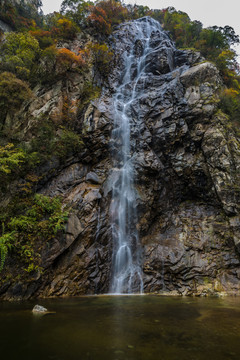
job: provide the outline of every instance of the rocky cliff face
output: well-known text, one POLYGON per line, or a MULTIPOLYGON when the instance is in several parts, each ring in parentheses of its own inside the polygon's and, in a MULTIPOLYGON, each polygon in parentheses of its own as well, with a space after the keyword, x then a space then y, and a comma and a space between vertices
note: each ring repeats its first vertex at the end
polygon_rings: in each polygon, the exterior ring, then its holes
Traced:
MULTIPOLYGON (((151 36, 152 54, 146 60, 146 75, 143 92, 139 95, 137 103, 131 107, 131 138, 135 151, 132 155, 134 160, 135 182, 137 193, 138 230, 143 253, 143 274, 144 292, 150 292, 188 295, 193 294, 199 295, 221 293, 240 294, 240 239, 239 190, 240 144, 233 131, 226 116, 218 109, 218 92, 222 85, 218 72, 214 65, 203 60, 198 52, 177 50, 162 31, 154 31, 151 36)), ((86 146, 80 154, 67 160, 63 167, 53 161, 48 167, 38 191, 51 196, 62 195, 65 203, 73 209, 66 230, 66 235, 47 244, 42 248, 42 259, 43 275, 38 274, 30 283, 9 284, 2 290, 3 298, 11 298, 37 296, 57 296, 102 293, 108 293, 112 270, 112 249, 109 210, 111 199, 112 159, 109 147, 114 118, 112 96, 121 81, 123 59, 133 44, 135 48, 136 65, 144 45, 136 39, 136 33, 141 23, 153 22, 149 17, 134 22, 122 24, 113 34, 112 45, 115 50, 115 67, 109 78, 109 87, 105 89, 100 99, 95 101, 78 117, 77 126, 83 137, 86 146)), ((31 136, 31 128, 37 115, 44 113, 51 116, 61 111, 64 94, 77 99, 84 81, 80 75, 69 77, 47 89, 36 89, 37 97, 16 116, 25 118, 23 133, 27 136, 31 136)), ((132 76, 135 70, 133 65, 132 76)))

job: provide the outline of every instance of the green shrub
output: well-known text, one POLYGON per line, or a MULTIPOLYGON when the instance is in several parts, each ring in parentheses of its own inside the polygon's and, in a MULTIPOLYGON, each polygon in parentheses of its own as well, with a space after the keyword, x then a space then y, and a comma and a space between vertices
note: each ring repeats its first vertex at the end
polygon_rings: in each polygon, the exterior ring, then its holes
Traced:
POLYGON ((56 140, 55 145, 55 153, 62 158, 66 158, 68 156, 80 152, 84 144, 79 134, 78 134, 73 131, 63 128, 60 132, 59 136, 56 140))
POLYGON ((46 49, 46 48, 51 46, 54 45, 55 41, 52 37, 52 36, 51 32, 42 30, 40 29, 36 29, 38 30, 30 31, 30 33, 38 42, 41 49, 46 49))
POLYGON ((2 234, 0 237, 0 254, 1 256, 0 271, 2 270, 9 250, 11 249, 13 254, 19 257, 21 262, 26 266, 25 271, 30 272, 39 269, 41 261, 39 251, 42 243, 50 240, 56 236, 60 232, 64 231, 66 222, 68 218, 68 212, 62 210, 62 204, 61 199, 56 197, 52 198, 41 194, 35 194, 35 195, 28 197, 24 200, 19 198, 17 206, 11 208, 9 213, 5 208, 5 214, 2 215, 2 223, 4 223, 2 234))
POLYGON ((89 6, 93 5, 93 1, 75 0, 63 0, 62 4, 61 5, 61 14, 64 14, 68 18, 78 25, 79 27, 85 26, 87 16, 89 13, 89 6))
POLYGON ((222 93, 220 97, 221 100, 219 106, 222 111, 228 115, 229 115, 230 120, 235 123, 239 128, 240 124, 240 92, 232 88, 229 89, 225 89, 222 93))
POLYGON ((5 262, 8 252, 13 246, 15 239, 15 233, 14 231, 4 234, 4 230, 2 236, 0 236, 0 272, 1 272, 4 266, 5 262))
POLYGON ((77 33, 80 32, 80 29, 70 20, 65 17, 61 16, 56 22, 55 28, 54 26, 51 31, 53 36, 54 37, 60 40, 72 40, 75 38, 76 38, 77 33))
POLYGON ((16 149, 12 143, 10 143, 5 146, 0 146, 0 174, 8 174, 20 167, 21 165, 25 160, 25 155, 22 149, 16 149))
POLYGON ((20 78, 24 80, 29 79, 31 71, 36 60, 39 56, 40 52, 39 42, 29 33, 18 33, 12 32, 6 34, 6 40, 1 44, 0 51, 1 52, 0 69, 2 71, 7 71, 11 72, 15 74, 20 78))
POLYGON ((0 117, 0 121, 5 119, 5 117, 8 112, 12 113, 19 109, 23 102, 31 98, 32 97, 32 93, 27 83, 19 79, 12 73, 5 72, 0 75, 0 113, 1 113, 0 117))
POLYGON ((86 106, 87 105, 93 100, 99 97, 101 92, 101 89, 93 84, 92 82, 85 82, 84 85, 83 89, 81 93, 79 102, 78 111, 80 115, 81 113, 86 106))
POLYGON ((95 71, 99 73, 104 79, 106 79, 110 71, 111 67, 111 62, 113 58, 113 52, 109 50, 108 46, 104 43, 105 44, 93 43, 92 42, 88 44, 87 49, 88 49, 90 53, 89 53, 91 60, 92 64, 94 65, 95 71))
POLYGON ((56 131, 55 127, 52 121, 43 115, 37 119, 35 128, 32 129, 33 136, 31 141, 29 145, 29 149, 27 151, 28 154, 33 154, 34 152, 37 156, 38 161, 40 164, 46 161, 49 161, 53 153, 54 149, 54 142, 56 131))

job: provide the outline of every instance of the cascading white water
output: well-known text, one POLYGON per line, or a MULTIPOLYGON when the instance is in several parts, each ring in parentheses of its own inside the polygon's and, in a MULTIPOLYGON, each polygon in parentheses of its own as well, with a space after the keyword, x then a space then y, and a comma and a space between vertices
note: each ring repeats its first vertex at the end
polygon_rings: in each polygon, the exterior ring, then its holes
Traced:
POLYGON ((141 263, 141 247, 137 227, 136 192, 134 185, 134 171, 135 141, 131 141, 131 130, 133 126, 138 127, 138 120, 141 116, 139 108, 138 100, 145 90, 144 85, 146 75, 146 58, 155 51, 151 44, 151 35, 161 31, 161 27, 158 22, 148 17, 134 21, 134 36, 131 49, 126 50, 124 54, 124 68, 119 86, 114 98, 114 127, 111 140, 113 151, 113 169, 111 214, 113 247, 113 269, 111 289, 111 293, 119 294, 124 293, 143 293, 143 285, 141 263), (136 54, 136 43, 140 44, 140 54, 136 54), (137 119, 132 116, 133 112, 138 114, 137 119))

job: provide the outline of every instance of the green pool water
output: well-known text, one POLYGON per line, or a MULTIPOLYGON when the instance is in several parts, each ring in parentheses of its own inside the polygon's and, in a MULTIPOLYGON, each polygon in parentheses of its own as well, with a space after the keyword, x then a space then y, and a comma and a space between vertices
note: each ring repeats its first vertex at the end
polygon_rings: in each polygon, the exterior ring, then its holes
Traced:
POLYGON ((97 296, 58 300, 39 300, 34 302, 0 303, 0 359, 17 360, 75 360, 79 359, 84 360, 172 360, 211 360, 240 359, 240 298, 174 298, 144 295, 146 296, 97 296), (31 309, 37 303, 46 307, 55 314, 40 316, 33 315, 31 309))

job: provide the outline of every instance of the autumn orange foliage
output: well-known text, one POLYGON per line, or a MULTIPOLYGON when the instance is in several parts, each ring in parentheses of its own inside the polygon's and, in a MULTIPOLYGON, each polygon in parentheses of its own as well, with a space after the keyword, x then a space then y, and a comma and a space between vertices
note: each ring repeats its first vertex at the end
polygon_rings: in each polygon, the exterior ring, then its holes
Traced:
POLYGON ((113 26, 121 23, 128 19, 129 15, 128 10, 126 7, 122 6, 120 2, 118 1, 113 0, 110 0, 106 1, 101 1, 97 3, 97 6, 103 9, 105 12, 107 16, 108 21, 112 23, 110 24, 113 26))
POLYGON ((93 26, 102 33, 105 34, 110 34, 111 30, 111 24, 107 18, 106 12, 101 8, 92 6, 93 7, 90 7, 91 12, 89 16, 88 15, 88 20, 89 24, 93 26))
POLYGON ((83 67, 85 64, 85 62, 82 57, 81 54, 77 55, 73 52, 65 48, 62 48, 57 50, 57 63, 60 67, 64 71, 69 69, 73 67, 83 67))
POLYGON ((113 26, 118 24, 124 21, 128 16, 128 12, 127 8, 123 7, 119 2, 112 0, 107 1, 102 1, 98 2, 95 6, 89 6, 90 13, 87 19, 89 24, 95 28, 102 33, 107 35, 111 33, 113 26))
POLYGON ((53 28, 52 26, 51 32, 53 37, 61 39, 66 39, 73 40, 76 36, 76 35, 79 30, 75 24, 70 20, 64 17, 58 19, 55 26, 53 28))
POLYGON ((52 35, 50 31, 46 31, 39 29, 38 30, 30 31, 29 32, 31 35, 37 39, 42 50, 43 49, 44 49, 52 45, 53 45, 54 41, 52 38, 52 35))

